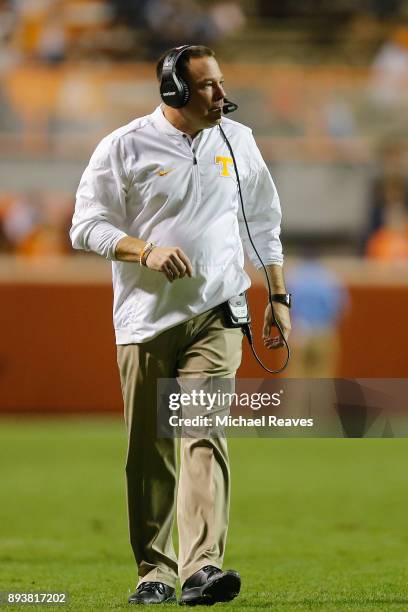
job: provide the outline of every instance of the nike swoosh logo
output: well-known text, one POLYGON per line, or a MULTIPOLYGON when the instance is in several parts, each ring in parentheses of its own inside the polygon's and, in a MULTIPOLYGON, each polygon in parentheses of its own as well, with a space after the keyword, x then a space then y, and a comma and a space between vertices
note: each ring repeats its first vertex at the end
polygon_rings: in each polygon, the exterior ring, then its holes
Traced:
POLYGON ((168 175, 167 174, 175 169, 171 168, 167 170, 161 170, 156 173, 160 176, 168 175))

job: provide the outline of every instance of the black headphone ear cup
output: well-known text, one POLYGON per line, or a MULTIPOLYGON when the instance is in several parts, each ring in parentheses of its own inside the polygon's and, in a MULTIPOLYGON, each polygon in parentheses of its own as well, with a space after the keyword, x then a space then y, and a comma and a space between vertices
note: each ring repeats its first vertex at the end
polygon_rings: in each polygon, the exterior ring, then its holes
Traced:
POLYGON ((167 55, 163 62, 162 74, 160 88, 160 94, 163 101, 168 105, 174 108, 180 108, 186 105, 190 96, 189 88, 187 82, 177 74, 176 67, 178 59, 191 45, 185 45, 175 49, 167 55))
POLYGON ((189 99, 190 95, 188 84, 181 77, 172 77, 161 82, 160 91, 162 100, 168 105, 174 108, 180 108, 186 105, 189 99))

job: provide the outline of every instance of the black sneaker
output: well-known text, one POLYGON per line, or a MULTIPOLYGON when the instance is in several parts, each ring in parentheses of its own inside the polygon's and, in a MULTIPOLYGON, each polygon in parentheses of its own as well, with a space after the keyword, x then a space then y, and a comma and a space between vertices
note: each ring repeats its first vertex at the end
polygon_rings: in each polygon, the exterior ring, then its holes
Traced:
POLYGON ((183 583, 180 605, 212 605, 218 602, 227 602, 232 600, 239 594, 241 585, 241 580, 238 572, 231 570, 223 571, 214 566, 208 565, 195 573, 183 583))
POLYGON ((143 604, 141 605, 168 603, 177 603, 175 593, 175 589, 161 582, 146 581, 141 583, 137 588, 135 593, 128 598, 128 603, 133 604, 143 604))

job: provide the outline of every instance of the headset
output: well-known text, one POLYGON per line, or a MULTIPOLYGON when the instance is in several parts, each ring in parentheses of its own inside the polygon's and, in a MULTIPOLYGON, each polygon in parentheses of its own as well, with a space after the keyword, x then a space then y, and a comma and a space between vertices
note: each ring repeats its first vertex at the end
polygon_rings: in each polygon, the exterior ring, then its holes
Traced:
MULTIPOLYGON (((172 50, 164 59, 163 63, 160 87, 160 94, 162 99, 165 104, 173 108, 182 108, 188 103, 190 96, 189 88, 187 83, 176 71, 177 63, 182 54, 194 45, 182 45, 172 50)), ((255 350, 253 343, 252 331, 250 325, 250 318, 248 313, 246 322, 241 325, 250 345, 255 358, 262 367, 270 373, 277 374, 285 369, 290 359, 290 349, 280 325, 275 316, 270 283, 266 268, 256 248, 250 233, 246 215, 242 193, 238 168, 232 146, 220 124, 219 129, 224 140, 231 154, 232 159, 237 180, 238 192, 242 210, 244 221, 250 242, 261 263, 267 282, 269 303, 271 308, 273 323, 277 328, 285 346, 287 353, 286 359, 282 367, 276 370, 271 370, 262 363, 255 350)), ((223 113, 226 114, 233 112, 238 109, 238 105, 224 98, 223 113)))

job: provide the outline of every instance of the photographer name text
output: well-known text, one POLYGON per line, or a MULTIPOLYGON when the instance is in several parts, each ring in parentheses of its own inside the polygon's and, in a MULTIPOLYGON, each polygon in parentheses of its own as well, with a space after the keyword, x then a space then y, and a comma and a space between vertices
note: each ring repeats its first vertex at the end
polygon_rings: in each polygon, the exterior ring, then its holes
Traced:
POLYGON ((169 417, 169 423, 171 427, 268 427, 313 427, 314 423, 313 418, 281 418, 274 415, 264 415, 254 418, 249 418, 242 416, 233 416, 229 415, 219 416, 198 415, 191 418, 181 417, 174 414, 169 417))

